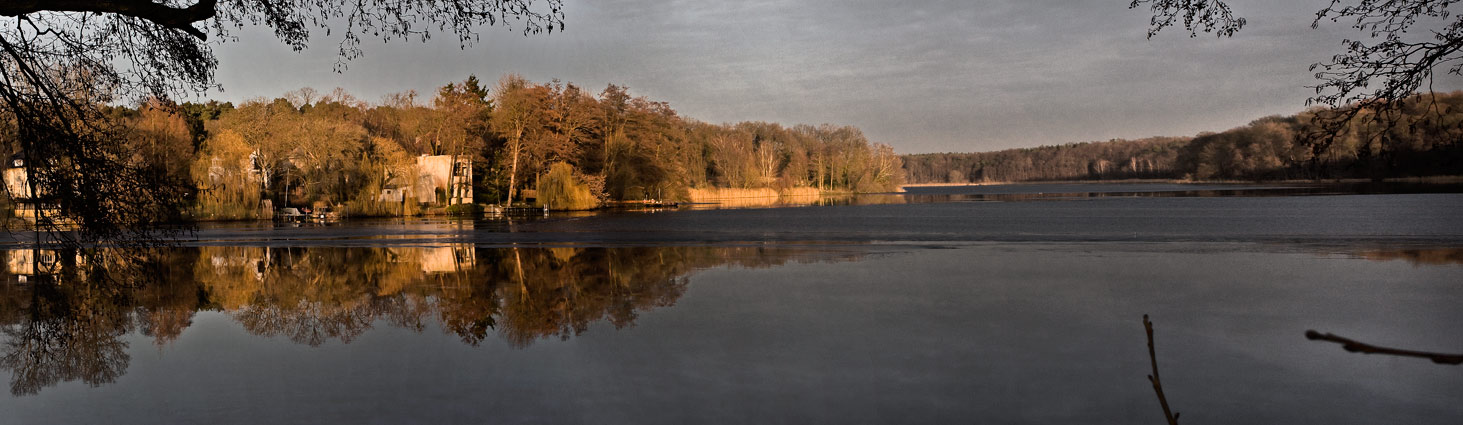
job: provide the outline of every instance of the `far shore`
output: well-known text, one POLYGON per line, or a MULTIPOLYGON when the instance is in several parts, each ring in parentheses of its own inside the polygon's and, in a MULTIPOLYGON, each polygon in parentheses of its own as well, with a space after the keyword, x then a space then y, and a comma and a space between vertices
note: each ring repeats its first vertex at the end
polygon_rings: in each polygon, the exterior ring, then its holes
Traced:
MULTIPOLYGON (((1196 180, 1174 179, 1131 179, 1109 180, 1059 180, 1049 181, 985 182, 953 183, 922 183, 904 184, 900 188, 935 187, 954 187, 977 186, 1056 184, 1304 184, 1367 183, 1374 182, 1370 179, 1354 178, 1346 179, 1313 179, 1267 180, 1258 181, 1250 180, 1196 180)), ((1414 183, 1447 184, 1463 183, 1463 175, 1448 176, 1407 177, 1382 179, 1386 183, 1414 183)))

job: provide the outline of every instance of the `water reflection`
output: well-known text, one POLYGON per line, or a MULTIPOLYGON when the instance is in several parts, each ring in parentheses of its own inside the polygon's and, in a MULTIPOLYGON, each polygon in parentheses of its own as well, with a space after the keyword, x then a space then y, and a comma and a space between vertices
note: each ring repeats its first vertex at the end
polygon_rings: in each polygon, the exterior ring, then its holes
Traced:
POLYGON ((91 253, 40 250, 36 251, 7 251, 7 284, 0 288, 0 330, 5 341, 0 346, 0 368, 13 372, 9 390, 15 395, 35 394, 45 387, 66 381, 79 381, 95 386, 112 382, 123 374, 130 359, 126 352, 127 344, 120 338, 134 331, 154 337, 161 343, 173 340, 189 325, 193 313, 199 306, 197 294, 173 283, 177 270, 188 270, 190 258, 161 255, 156 251, 137 251, 127 259, 91 253), (160 282, 155 285, 141 285, 140 276, 150 276, 160 282))
POLYGON ((835 193, 827 194, 733 198, 719 199, 709 202, 684 204, 684 208, 698 210, 788 207, 827 206, 871 205, 903 204, 909 202, 902 193, 877 193, 865 194, 835 193))
POLYGON ((1380 261, 1389 261, 1398 260, 1405 261, 1414 265, 1440 265, 1463 264, 1463 248, 1432 248, 1426 249, 1375 250, 1361 253, 1361 257, 1369 260, 1380 261))
POLYGON ((796 262, 831 261, 856 258, 859 254, 811 248, 775 247, 476 248, 472 244, 429 247, 331 248, 200 247, 136 252, 123 258, 107 252, 7 251, 6 283, 0 286, 0 324, 5 342, 0 347, 0 368, 11 373, 10 390, 13 395, 34 394, 59 382, 78 381, 95 386, 110 383, 124 374, 130 360, 124 337, 136 331, 162 347, 178 338, 199 311, 223 311, 250 333, 315 346, 331 342, 348 343, 374 327, 384 324, 420 332, 433 325, 473 346, 495 334, 514 347, 525 347, 546 338, 569 339, 602 320, 618 328, 634 325, 638 313, 674 304, 685 291, 689 275, 699 269, 729 265, 753 268, 796 262))

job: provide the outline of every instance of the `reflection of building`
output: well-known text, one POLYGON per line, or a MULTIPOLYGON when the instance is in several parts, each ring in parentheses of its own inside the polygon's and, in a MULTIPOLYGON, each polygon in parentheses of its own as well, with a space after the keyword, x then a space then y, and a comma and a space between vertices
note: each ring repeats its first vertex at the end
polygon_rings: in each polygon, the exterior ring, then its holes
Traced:
POLYGON ((48 270, 55 266, 57 258, 54 251, 48 250, 39 250, 19 249, 6 251, 7 255, 7 269, 9 273, 14 275, 29 276, 35 275, 38 267, 43 270, 48 270))
MULTIPOLYGON (((13 249, 5 251, 7 272, 11 275, 15 276, 23 283, 36 276, 57 274, 61 269, 61 256, 58 251, 46 249, 13 249)), ((85 264, 84 258, 78 254, 75 258, 76 265, 85 264)))
POLYGON ((471 245, 456 245, 454 246, 421 248, 421 263, 423 271, 429 273, 440 273, 455 272, 472 268, 475 262, 475 247, 471 245))
POLYGON ((242 268, 250 272, 256 281, 263 281, 272 256, 269 248, 239 247, 222 252, 216 251, 210 258, 210 263, 214 269, 235 268, 242 268))
POLYGON ((415 187, 416 196, 419 202, 434 203, 439 201, 439 192, 447 205, 471 203, 473 198, 472 183, 472 161, 464 156, 459 156, 445 155, 428 156, 423 155, 416 158, 417 181, 415 187))

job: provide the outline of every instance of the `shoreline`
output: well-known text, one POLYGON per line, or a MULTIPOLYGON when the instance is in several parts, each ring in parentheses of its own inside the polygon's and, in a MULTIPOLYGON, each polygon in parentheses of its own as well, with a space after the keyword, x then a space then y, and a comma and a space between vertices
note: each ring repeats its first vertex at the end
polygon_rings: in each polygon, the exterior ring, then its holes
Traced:
MULTIPOLYGON (((1298 179, 1276 180, 1196 180, 1174 179, 1130 179, 1108 180, 1055 180, 1004 182, 936 183, 918 183, 904 184, 900 188, 924 187, 1004 186, 1017 185, 1062 184, 1263 184, 1352 184, 1377 182, 1367 178, 1346 178, 1344 179, 1298 179)), ((1405 177, 1388 178, 1382 179, 1379 183, 1463 184, 1463 175, 1449 175, 1447 176, 1405 177)))
MULTIPOLYGON (((1101 180, 1067 180, 1011 182, 933 183, 913 183, 899 186, 896 191, 881 192, 824 191, 818 192, 809 188, 796 188, 790 191, 767 188, 757 189, 741 189, 705 191, 723 196, 701 196, 687 202, 674 203, 679 207, 655 208, 665 210, 676 210, 693 206, 725 206, 733 208, 752 208, 795 205, 802 206, 812 204, 795 202, 788 204, 781 201, 815 198, 846 197, 864 195, 897 195, 906 194, 908 188, 921 188, 1042 185, 1051 184, 1086 185, 1110 184, 1117 185, 1131 184, 1218 185, 1308 185, 1365 184, 1376 183, 1391 184, 1454 185, 1463 184, 1463 175, 1388 178, 1377 182, 1362 178, 1316 180, 1276 180, 1266 181, 1220 180, 1144 179, 1101 180), (742 196, 726 196, 734 193, 742 196)), ((342 220, 392 220, 469 218, 476 215, 451 214, 439 209, 434 211, 429 209, 413 215, 344 215, 342 220)), ((279 221, 267 218, 195 218, 189 223, 242 224, 275 223, 279 221)), ((635 209, 631 200, 627 205, 602 206, 591 210, 577 211, 582 213, 595 211, 635 209)), ((14 231, 30 231, 24 222, 15 217, 10 217, 8 228, 14 231)), ((568 212, 555 210, 556 214, 568 212)))

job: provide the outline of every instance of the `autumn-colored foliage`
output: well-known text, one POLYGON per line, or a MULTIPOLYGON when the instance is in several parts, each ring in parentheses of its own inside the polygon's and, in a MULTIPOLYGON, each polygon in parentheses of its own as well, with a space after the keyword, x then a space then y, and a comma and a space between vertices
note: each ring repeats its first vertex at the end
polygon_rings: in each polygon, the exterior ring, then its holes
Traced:
POLYGON ((710 124, 682 117, 666 103, 633 96, 626 87, 611 84, 597 94, 569 82, 536 83, 511 73, 489 88, 474 77, 442 86, 430 99, 419 99, 415 91, 389 95, 379 105, 362 101, 338 88, 327 93, 304 87, 272 99, 253 99, 239 104, 211 102, 174 105, 154 101, 134 107, 110 107, 110 115, 134 129, 137 161, 165 169, 197 188, 192 217, 199 219, 267 219, 272 207, 339 206, 347 216, 411 215, 441 209, 456 193, 438 196, 422 182, 433 182, 417 167, 420 155, 443 155, 472 164, 470 174, 449 166, 448 187, 472 187, 472 204, 524 203, 523 189, 537 188, 538 201, 560 209, 590 209, 604 201, 641 200, 685 201, 691 190, 735 189, 808 192, 874 192, 894 190, 903 182, 900 159, 889 146, 870 143, 856 127, 828 125, 787 127, 765 122, 710 124))
POLYGON ((1129 179, 1256 180, 1336 178, 1373 178, 1463 174, 1463 91, 1429 96, 1416 96, 1399 108, 1379 116, 1364 109, 1334 133, 1327 118, 1347 114, 1351 109, 1333 110, 1315 109, 1292 116, 1270 116, 1220 133, 1203 133, 1191 138, 1159 138, 1071 144, 979 153, 951 153, 908 155, 903 158, 910 180, 916 183, 959 183, 1129 179))

